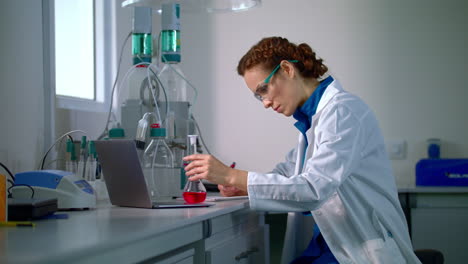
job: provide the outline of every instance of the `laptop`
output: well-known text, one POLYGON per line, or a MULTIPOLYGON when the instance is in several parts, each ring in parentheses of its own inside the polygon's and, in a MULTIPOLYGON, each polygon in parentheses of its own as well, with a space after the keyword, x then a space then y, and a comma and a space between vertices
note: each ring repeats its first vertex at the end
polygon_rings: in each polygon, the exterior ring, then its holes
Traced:
POLYGON ((183 201, 173 200, 175 201, 151 201, 150 196, 138 156, 136 146, 134 140, 122 140, 103 140, 95 141, 95 145, 104 176, 111 204, 124 207, 153 208, 153 209, 168 208, 201 207, 207 207, 215 204, 210 203, 187 204, 183 201))

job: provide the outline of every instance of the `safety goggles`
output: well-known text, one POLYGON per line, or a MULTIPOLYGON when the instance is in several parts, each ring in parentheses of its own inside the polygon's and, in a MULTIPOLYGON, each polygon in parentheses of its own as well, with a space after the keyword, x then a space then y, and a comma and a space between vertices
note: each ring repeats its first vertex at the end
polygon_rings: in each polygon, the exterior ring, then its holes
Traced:
MULTIPOLYGON (((273 76, 278 70, 279 69, 281 64, 278 64, 273 70, 266 78, 263 82, 258 85, 254 94, 254 97, 258 100, 262 102, 265 100, 269 100, 270 99, 265 96, 268 94, 268 85, 270 81, 273 76)), ((299 60, 287 60, 290 62, 296 63, 299 60)))

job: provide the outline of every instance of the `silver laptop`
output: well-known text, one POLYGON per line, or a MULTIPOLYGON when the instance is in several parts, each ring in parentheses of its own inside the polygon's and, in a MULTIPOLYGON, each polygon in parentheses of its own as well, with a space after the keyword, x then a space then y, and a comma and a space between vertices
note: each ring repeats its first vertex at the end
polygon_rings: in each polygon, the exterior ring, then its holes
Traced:
POLYGON ((153 208, 169 208, 192 207, 207 207, 214 204, 208 203, 188 204, 183 201, 169 201, 159 202, 151 201, 150 195, 146 185, 144 175, 138 157, 137 151, 134 140, 105 140, 101 141, 95 141, 95 145, 104 176, 111 203, 114 205, 126 207, 153 208))

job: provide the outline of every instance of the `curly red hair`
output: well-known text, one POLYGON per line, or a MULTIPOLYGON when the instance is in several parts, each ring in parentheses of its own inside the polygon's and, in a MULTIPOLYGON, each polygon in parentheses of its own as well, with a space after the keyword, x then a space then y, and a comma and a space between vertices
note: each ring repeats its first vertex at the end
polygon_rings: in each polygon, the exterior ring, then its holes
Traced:
POLYGON ((247 70, 259 65, 266 70, 272 70, 283 60, 297 60, 298 62, 294 64, 304 78, 318 78, 325 74, 328 70, 327 66, 323 64, 323 60, 316 57, 316 54, 308 44, 304 43, 297 45, 288 41, 288 39, 280 37, 268 37, 262 39, 256 44, 241 58, 237 67, 237 71, 239 75, 243 76, 247 70))

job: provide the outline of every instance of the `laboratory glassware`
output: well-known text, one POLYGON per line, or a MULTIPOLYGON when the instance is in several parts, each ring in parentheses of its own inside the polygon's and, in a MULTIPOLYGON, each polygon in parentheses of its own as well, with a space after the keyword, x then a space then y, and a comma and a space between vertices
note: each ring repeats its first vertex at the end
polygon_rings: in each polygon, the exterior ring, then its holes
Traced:
POLYGON ((81 142, 80 153, 79 158, 77 171, 76 173, 78 177, 82 177, 83 178, 85 177, 86 163, 86 159, 87 157, 86 152, 87 140, 86 136, 82 136, 81 142))
POLYGON ((94 188, 94 182, 96 179, 96 170, 97 166, 96 157, 96 153, 94 143, 94 141, 89 141, 88 148, 88 157, 86 162, 85 175, 85 180, 87 180, 94 188))
POLYGON ((162 19, 161 24, 162 28, 161 35, 161 56, 162 62, 166 63, 173 62, 180 62, 180 5, 173 3, 169 3, 167 4, 162 4, 162 19))
POLYGON ((76 173, 77 169, 76 159, 75 146, 72 140, 68 139, 67 142, 66 147, 66 164, 65 162, 66 169, 64 170, 74 173, 76 173))
POLYGON ((161 128, 159 124, 152 124, 150 132, 151 141, 145 151, 143 161, 145 178, 147 181, 147 185, 152 198, 158 198, 159 200, 167 198, 172 198, 170 193, 171 187, 177 184, 176 179, 173 174, 173 155, 165 140, 166 132, 165 128, 161 128))
MULTIPOLYGON (((177 157, 176 162, 176 167, 182 167, 181 158, 184 154, 184 145, 186 141, 186 136, 192 133, 189 129, 187 122, 189 118, 189 103, 187 99, 187 83, 184 79, 184 75, 177 63, 172 63, 170 64, 165 64, 159 73, 158 76, 167 94, 167 101, 168 111, 166 115, 165 125, 167 129, 167 137, 173 153, 177 157)), ((161 109, 165 109, 166 103, 165 101, 162 105, 161 109)))
POLYGON ((168 99, 169 102, 176 101, 180 102, 183 101, 187 101, 187 84, 185 80, 184 81, 185 76, 182 70, 177 62, 169 62, 164 64, 161 70, 158 75, 158 79, 159 78, 167 93, 168 99))
MULTIPOLYGON (((205 201, 206 197, 206 190, 203 184, 200 180, 193 181, 187 180, 183 193, 183 197, 186 202, 190 204, 200 203, 205 201)), ((187 155, 197 154, 197 141, 198 135, 187 135, 187 155)))
POLYGON ((129 75, 128 82, 129 89, 127 99, 140 99, 140 93, 141 87, 147 80, 147 64, 151 63, 152 49, 152 9, 147 7, 135 7, 134 10, 132 40, 132 53, 133 65, 136 65, 133 74, 129 75))
POLYGON ((152 9, 147 7, 134 7, 134 13, 132 29, 132 50, 133 64, 135 65, 139 63, 144 62, 150 63, 152 54, 152 38, 151 34, 152 30, 152 9))

